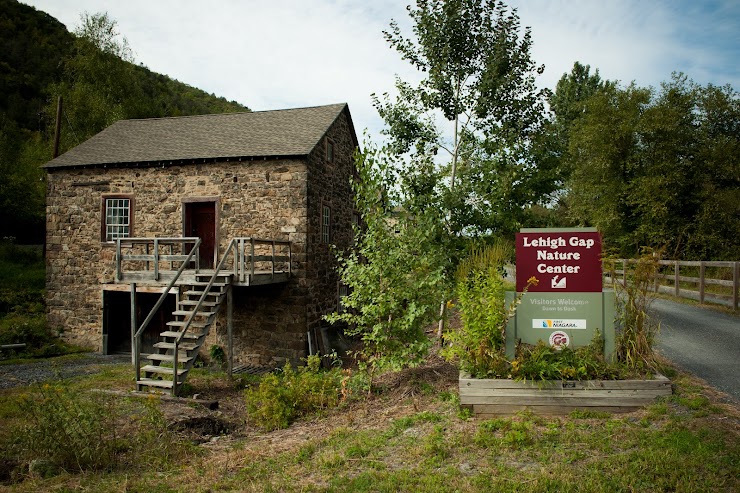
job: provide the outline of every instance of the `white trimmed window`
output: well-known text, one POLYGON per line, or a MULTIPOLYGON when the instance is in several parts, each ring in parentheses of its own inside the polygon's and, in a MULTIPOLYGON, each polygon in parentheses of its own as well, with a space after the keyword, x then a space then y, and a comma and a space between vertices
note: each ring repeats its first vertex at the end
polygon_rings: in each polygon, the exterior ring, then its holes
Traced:
POLYGON ((322 228, 321 233, 322 243, 326 243, 328 244, 331 240, 331 207, 324 205, 322 208, 322 228))
POLYGON ((104 208, 105 212, 104 217, 105 225, 104 223, 105 242, 111 242, 119 238, 126 238, 131 236, 131 199, 127 198, 104 198, 104 208))

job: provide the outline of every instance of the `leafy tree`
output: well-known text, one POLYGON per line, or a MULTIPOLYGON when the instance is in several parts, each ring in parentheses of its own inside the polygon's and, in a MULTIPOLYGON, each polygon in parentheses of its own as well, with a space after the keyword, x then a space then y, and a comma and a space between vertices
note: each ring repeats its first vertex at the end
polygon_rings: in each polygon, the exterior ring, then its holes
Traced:
MULTIPOLYGON (((84 141, 116 121, 127 117, 127 102, 137 99, 137 86, 133 70, 133 54, 126 39, 117 31, 117 23, 106 14, 90 14, 86 13, 81 16, 81 24, 75 31, 74 55, 64 60, 64 79, 51 89, 52 94, 63 96, 66 121, 69 131, 62 134, 62 152, 84 141)), ((56 113, 56 97, 50 103, 47 110, 51 115, 56 113)))
POLYGON ((404 174, 417 175, 429 171, 416 163, 426 163, 442 149, 449 157, 449 162, 434 158, 443 171, 431 197, 443 198, 449 213, 448 228, 455 234, 488 234, 492 232, 510 232, 516 229, 524 207, 537 201, 550 185, 537 181, 538 167, 529 157, 532 140, 542 123, 545 92, 535 88, 535 77, 543 72, 543 67, 535 65, 530 54, 532 43, 529 27, 521 33, 519 18, 515 9, 511 10, 503 3, 490 0, 418 0, 408 11, 414 23, 414 38, 406 38, 395 21, 385 35, 390 45, 425 76, 417 85, 397 79, 396 83, 397 97, 391 98, 387 93, 381 98, 374 96, 375 106, 384 120, 392 151, 409 157, 404 164, 404 174), (443 127, 436 119, 440 113, 443 118, 443 127))
POLYGON ((342 256, 341 277, 353 290, 343 303, 347 311, 328 318, 353 324, 365 343, 365 353, 376 367, 395 367, 416 363, 430 344, 423 328, 434 319, 439 301, 447 298, 461 237, 515 231, 525 206, 535 202, 552 185, 535 179, 539 173, 528 152, 542 122, 545 92, 535 88, 535 78, 544 69, 531 61, 531 30, 520 31, 519 16, 502 2, 487 0, 419 0, 407 10, 414 23, 414 38, 405 37, 395 20, 384 34, 388 43, 425 76, 417 85, 396 79, 397 96, 373 96, 375 106, 386 124, 387 152, 367 152, 358 161, 362 182, 356 186, 357 204, 367 225, 356 251, 342 256), (437 156, 439 150, 447 154, 449 162, 437 156), (383 189, 386 201, 377 193, 383 189))
POLYGON ((133 63, 133 56, 124 38, 118 34, 115 21, 106 14, 83 15, 81 24, 73 36, 62 24, 47 14, 13 0, 0 0, 0 171, 4 179, 0 182, 0 237, 14 236, 21 243, 40 243, 44 241, 44 172, 38 167, 51 158, 53 129, 56 115, 57 96, 64 96, 61 151, 66 150, 98 132, 119 118, 145 118, 249 110, 245 106, 219 98, 133 63))
POLYGON ((631 239, 627 235, 636 227, 633 208, 629 201, 630 185, 636 172, 634 151, 637 143, 637 127, 643 110, 650 101, 651 91, 632 85, 625 89, 614 87, 598 93, 588 100, 586 112, 576 122, 571 132, 568 154, 569 164, 572 168, 567 197, 568 211, 576 222, 596 226, 609 243, 626 251, 632 251, 631 239))
POLYGON ((422 361, 431 343, 424 330, 434 320, 439 301, 449 287, 445 272, 449 269, 449 260, 442 245, 445 241, 441 209, 433 206, 427 207, 415 202, 416 198, 409 189, 419 184, 400 177, 392 159, 385 150, 379 150, 371 146, 355 158, 360 180, 353 181, 356 206, 363 219, 363 228, 357 230, 357 242, 354 248, 340 254, 340 274, 343 281, 350 288, 348 296, 342 298, 342 310, 327 317, 331 323, 341 322, 348 324, 348 334, 360 337, 365 345, 361 353, 371 371, 391 369, 395 370, 408 366, 414 366, 422 361))
POLYGON ((625 88, 609 85, 586 101, 584 114, 574 122, 566 158, 573 170, 569 183, 568 206, 574 220, 599 227, 609 244, 619 248, 621 254, 627 256, 638 254, 640 246, 661 247, 674 259, 734 259, 740 255, 738 216, 740 212, 740 166, 736 158, 740 140, 739 94, 730 87, 699 86, 680 73, 675 75, 657 91, 631 85, 625 88))

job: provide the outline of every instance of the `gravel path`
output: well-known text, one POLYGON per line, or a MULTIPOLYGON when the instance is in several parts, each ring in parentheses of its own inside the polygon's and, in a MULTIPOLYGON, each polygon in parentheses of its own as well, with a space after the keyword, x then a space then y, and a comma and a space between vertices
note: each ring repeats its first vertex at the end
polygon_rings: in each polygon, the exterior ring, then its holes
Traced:
POLYGON ((87 353, 76 357, 69 357, 46 359, 29 363, 5 365, 0 365, 0 389, 4 389, 63 378, 92 374, 99 371, 101 365, 130 363, 131 355, 104 355, 97 353, 87 353))

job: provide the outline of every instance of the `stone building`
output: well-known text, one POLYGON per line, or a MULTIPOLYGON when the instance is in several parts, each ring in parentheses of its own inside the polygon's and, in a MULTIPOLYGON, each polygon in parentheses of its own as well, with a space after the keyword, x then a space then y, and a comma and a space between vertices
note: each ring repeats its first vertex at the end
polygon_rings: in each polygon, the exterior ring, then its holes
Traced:
MULTIPOLYGON (((274 366, 297 361, 321 343, 322 316, 336 309, 340 290, 332 245, 340 249, 351 246, 355 214, 350 181, 354 176, 353 154, 359 145, 347 104, 271 111, 120 121, 47 164, 47 306, 49 326, 60 330, 66 340, 108 353, 132 351, 132 322, 138 326, 162 296, 163 302, 142 337, 146 347, 156 346, 159 335, 181 319, 186 296, 184 285, 204 284, 222 258, 228 257, 223 266, 238 274, 214 280, 230 289, 231 309, 209 312, 213 324, 204 342, 225 347, 227 327, 230 323, 235 365, 274 366), (201 238, 196 254, 183 261, 193 243, 181 238, 201 238), (180 265, 185 269, 166 295, 162 295, 180 265), (278 244, 257 241, 257 250, 250 250, 252 239, 278 240, 278 244)), ((225 296, 204 296, 205 304, 220 305, 225 296)))

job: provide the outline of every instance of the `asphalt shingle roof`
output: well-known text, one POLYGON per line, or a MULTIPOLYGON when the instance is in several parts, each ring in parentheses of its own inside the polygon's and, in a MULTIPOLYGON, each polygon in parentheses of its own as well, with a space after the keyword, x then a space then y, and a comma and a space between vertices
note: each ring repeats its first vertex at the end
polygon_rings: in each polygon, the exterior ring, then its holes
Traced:
POLYGON ((311 152, 338 116, 347 108, 346 103, 324 106, 268 111, 118 121, 83 143, 45 164, 45 168, 88 166, 102 164, 146 163, 221 158, 246 158, 304 156, 311 152))

